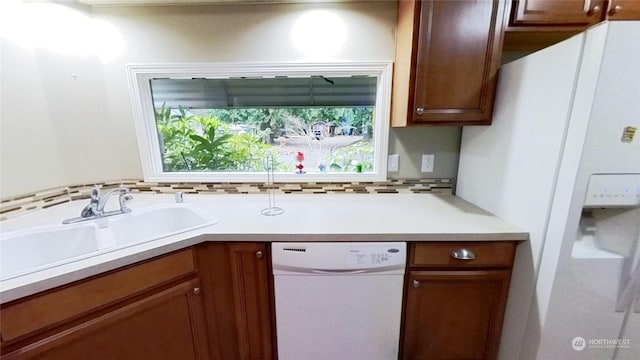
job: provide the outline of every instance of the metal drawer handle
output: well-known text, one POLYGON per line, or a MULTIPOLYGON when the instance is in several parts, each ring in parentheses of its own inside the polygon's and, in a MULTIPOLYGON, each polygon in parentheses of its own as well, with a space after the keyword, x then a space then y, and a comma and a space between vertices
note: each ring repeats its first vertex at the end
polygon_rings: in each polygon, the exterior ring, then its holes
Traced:
POLYGON ((255 253, 256 257, 256 258, 261 259, 263 257, 263 253, 262 251, 258 251, 255 253))
POLYGON ((420 282, 418 280, 414 280, 412 281, 412 285, 415 289, 416 288, 420 287, 420 282))
POLYGON ((464 260, 472 260, 476 258, 476 254, 472 251, 467 249, 462 248, 451 252, 451 257, 455 259, 464 260))
POLYGON ((416 109, 416 113, 419 115, 423 115, 424 113, 424 108, 420 107, 416 109))
POLYGON ((193 289, 193 293, 196 295, 200 294, 201 290, 199 287, 194 287, 193 289))

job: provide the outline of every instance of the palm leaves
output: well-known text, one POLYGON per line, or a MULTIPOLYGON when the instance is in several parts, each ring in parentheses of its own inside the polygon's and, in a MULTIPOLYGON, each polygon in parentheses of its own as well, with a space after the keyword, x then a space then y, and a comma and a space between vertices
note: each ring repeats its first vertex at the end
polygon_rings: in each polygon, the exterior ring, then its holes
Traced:
POLYGON ((223 133, 220 129, 220 124, 216 118, 205 117, 197 120, 207 126, 203 130, 203 136, 193 134, 188 137, 193 140, 195 145, 192 154, 196 160, 195 164, 198 170, 211 170, 226 169, 229 163, 228 159, 229 151, 224 147, 233 135, 223 133))
POLYGON ((186 109, 182 108, 177 109, 177 113, 164 105, 156 110, 156 121, 163 160, 164 170, 169 172, 180 171, 190 171, 261 170, 264 166, 262 162, 271 146, 267 144, 258 136, 250 134, 231 134, 228 124, 223 124, 217 117, 210 115, 190 115, 186 109))

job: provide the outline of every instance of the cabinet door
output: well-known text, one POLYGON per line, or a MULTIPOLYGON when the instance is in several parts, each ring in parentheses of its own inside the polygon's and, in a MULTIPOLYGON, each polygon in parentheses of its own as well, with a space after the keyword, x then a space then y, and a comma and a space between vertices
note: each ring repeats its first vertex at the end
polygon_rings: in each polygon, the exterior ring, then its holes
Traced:
POLYGON ((190 248, 136 264, 102 275, 50 290, 0 306, 0 327, 3 345, 2 350, 6 349, 6 343, 13 349, 13 344, 30 337, 35 336, 45 330, 67 325, 77 320, 90 317, 101 309, 110 308, 129 300, 134 296, 145 293, 152 289, 162 287, 188 277, 193 277, 197 274, 193 250, 190 248))
POLYGON ((182 359, 209 359, 206 341, 206 333, 198 280, 190 280, 170 288, 83 322, 76 326, 55 334, 3 357, 7 360, 18 359, 36 359, 59 360, 78 359, 113 360, 165 359, 169 360, 182 359))
POLYGON ((409 273, 406 294, 406 301, 404 331, 403 359, 414 360, 437 359, 495 359, 497 355, 504 309, 508 291, 510 270, 477 270, 475 271, 413 271, 409 273))
POLYGON ((268 282, 268 268, 266 258, 266 247, 265 243, 253 244, 229 244, 230 250, 234 296, 237 305, 235 311, 239 334, 241 359, 272 359, 270 304, 268 282))
POLYGON ((611 0, 609 4, 607 15, 607 19, 612 20, 640 20, 640 0, 611 0))
POLYGON ((423 123, 476 124, 489 124, 491 120, 498 69, 501 55, 504 2, 497 0, 459 1, 436 1, 420 1, 418 42, 414 88, 414 101, 409 110, 414 122, 423 123))
POLYGON ((585 27, 596 23, 602 20, 605 12, 605 0, 599 0, 515 0, 512 5, 511 18, 510 25, 517 26, 583 26, 585 27))
POLYGON ((220 360, 233 359, 269 360, 275 358, 272 342, 273 329, 271 287, 266 243, 220 243, 210 242, 199 247, 198 256, 199 268, 202 274, 205 291, 205 306, 209 328, 209 341, 213 357, 220 360))

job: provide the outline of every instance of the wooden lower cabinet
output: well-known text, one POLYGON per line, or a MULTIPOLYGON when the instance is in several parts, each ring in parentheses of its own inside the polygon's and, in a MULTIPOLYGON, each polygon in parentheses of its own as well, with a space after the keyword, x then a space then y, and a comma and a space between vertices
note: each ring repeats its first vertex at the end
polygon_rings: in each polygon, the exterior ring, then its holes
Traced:
MULTIPOLYGON (((274 308, 269 243, 239 243, 205 242, 195 247, 186 249, 1 305, 0 356, 2 360, 46 359, 51 360, 83 359, 226 360, 276 360, 274 308)), ((432 242, 410 244, 405 290, 401 359, 496 359, 516 242, 432 242), (472 252, 474 259, 458 259, 456 254, 466 258, 472 252)))
POLYGON ((435 359, 493 359, 497 357, 498 343, 510 277, 510 270, 497 270, 493 271, 410 271, 406 301, 406 313, 403 358, 416 360, 435 359))
POLYGON ((268 243, 232 243, 208 242, 200 245, 198 249, 198 261, 203 283, 206 316, 208 325, 211 357, 219 360, 236 359, 267 360, 276 358, 273 333, 275 333, 273 315, 272 291, 273 287, 268 254, 269 248, 268 243))
POLYGON ((8 303, 0 306, 0 356, 1 360, 32 359, 63 360, 81 359, 128 360, 150 359, 157 360, 182 360, 235 359, 269 360, 276 357, 273 342, 274 327, 272 297, 272 280, 268 258, 269 246, 265 243, 236 243, 206 242, 200 245, 122 268, 8 303))
POLYGON ((76 359, 113 360, 165 359, 169 360, 182 359, 208 359, 204 320, 201 297, 193 291, 199 287, 197 280, 190 280, 177 285, 62 331, 25 347, 2 359, 40 359, 61 360, 76 359))
POLYGON ((208 360, 209 356, 202 292, 195 261, 195 254, 191 249, 187 249, 57 288, 3 305, 0 310, 2 334, 2 347, 0 353, 2 360, 29 359, 67 360, 72 359, 116 359, 120 360, 161 359, 208 360))
POLYGON ((473 360, 496 359, 500 340, 502 324, 509 286, 512 266, 515 253, 516 242, 434 242, 410 244, 409 263, 409 271, 406 277, 403 328, 402 353, 401 358, 409 360, 431 360, 458 359, 473 360))

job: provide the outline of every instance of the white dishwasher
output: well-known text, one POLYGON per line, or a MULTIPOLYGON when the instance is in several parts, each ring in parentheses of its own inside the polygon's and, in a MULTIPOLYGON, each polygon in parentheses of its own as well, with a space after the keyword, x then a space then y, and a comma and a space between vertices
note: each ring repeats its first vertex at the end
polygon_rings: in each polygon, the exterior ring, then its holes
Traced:
POLYGON ((404 273, 406 260, 406 242, 329 242, 323 243, 272 243, 272 261, 274 278, 278 356, 279 360, 396 360, 398 356, 404 273))

